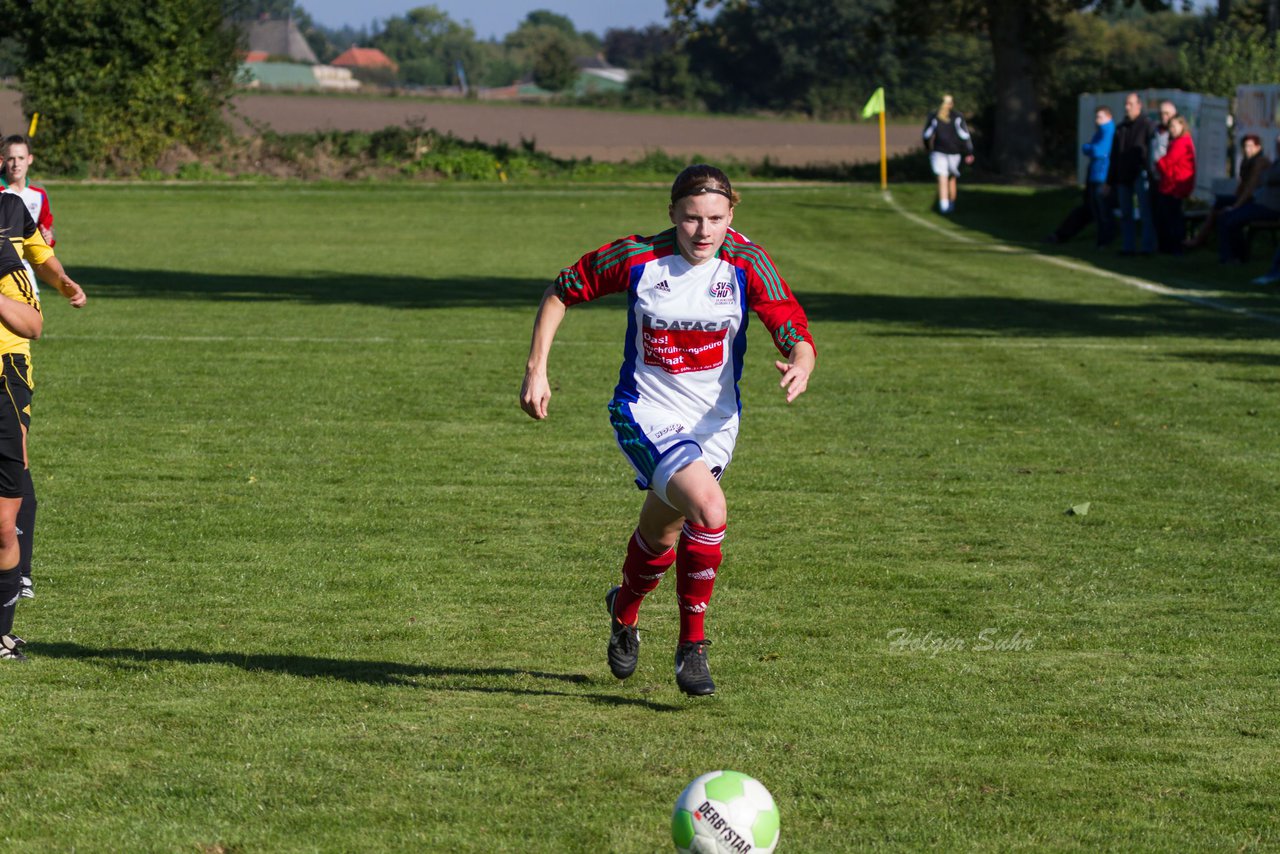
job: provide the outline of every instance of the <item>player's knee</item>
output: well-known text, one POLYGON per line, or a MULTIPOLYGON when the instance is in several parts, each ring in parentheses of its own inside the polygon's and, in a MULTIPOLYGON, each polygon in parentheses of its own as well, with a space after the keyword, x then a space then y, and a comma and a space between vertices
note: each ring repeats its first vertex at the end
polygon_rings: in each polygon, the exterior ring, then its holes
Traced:
POLYGON ((664 553, 676 545, 680 531, 679 527, 672 531, 665 528, 647 529, 643 526, 638 526, 638 530, 645 545, 651 552, 659 554, 664 553))
POLYGON ((723 492, 719 488, 717 484, 713 484, 706 489, 699 492, 690 503, 688 518, 693 523, 705 528, 719 528, 725 526, 727 519, 727 506, 723 492))
POLYGON ((0 518, 0 551, 18 544, 17 535, 16 520, 9 518, 0 518))

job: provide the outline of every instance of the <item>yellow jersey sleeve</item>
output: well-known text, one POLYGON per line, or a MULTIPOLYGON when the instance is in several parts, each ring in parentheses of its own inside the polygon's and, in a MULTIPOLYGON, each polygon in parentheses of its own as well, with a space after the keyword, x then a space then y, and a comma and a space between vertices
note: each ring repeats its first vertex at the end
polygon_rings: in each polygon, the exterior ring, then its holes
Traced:
POLYGON ((27 261, 34 266, 44 264, 49 258, 54 256, 54 251, 45 241, 38 227, 30 236, 24 237, 22 251, 27 261))
MULTIPOLYGON (((40 311, 41 307, 39 299, 29 278, 24 270, 20 269, 0 278, 0 295, 33 307, 40 311)), ((1 345, 0 353, 7 352, 1 345)))

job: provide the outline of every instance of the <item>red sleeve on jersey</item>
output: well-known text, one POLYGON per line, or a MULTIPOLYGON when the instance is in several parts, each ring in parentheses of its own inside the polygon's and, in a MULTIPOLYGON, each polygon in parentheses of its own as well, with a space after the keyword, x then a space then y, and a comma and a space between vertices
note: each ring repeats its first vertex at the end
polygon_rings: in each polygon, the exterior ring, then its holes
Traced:
MULTIPOLYGON (((47 193, 40 187, 31 187, 38 191, 42 198, 40 214, 36 221, 38 226, 48 230, 52 233, 54 221, 47 193)), ((56 238, 48 240, 48 246, 53 247, 56 243, 56 238)))
POLYGON ((652 237, 631 236, 617 240, 583 256, 576 264, 561 271, 555 282, 557 294, 567 306, 595 299, 608 294, 625 291, 629 288, 632 269, 637 265, 671 253, 674 249, 674 229, 652 237))
POLYGON ((725 241, 723 253, 734 265, 745 272, 747 288, 747 303, 769 331, 779 351, 789 357, 796 343, 804 340, 817 350, 809 330, 806 314, 786 283, 777 272, 770 257, 762 247, 731 231, 725 241))

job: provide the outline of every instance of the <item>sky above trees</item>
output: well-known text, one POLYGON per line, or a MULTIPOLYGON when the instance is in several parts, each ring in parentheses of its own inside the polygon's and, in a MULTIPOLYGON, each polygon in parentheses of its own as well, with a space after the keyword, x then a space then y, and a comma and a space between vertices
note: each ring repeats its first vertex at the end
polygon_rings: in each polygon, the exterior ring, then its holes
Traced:
POLYGON ((546 9, 564 15, 571 19, 579 31, 587 31, 602 35, 610 28, 642 27, 663 21, 666 8, 665 0, 627 0, 623 2, 601 2, 597 0, 466 0, 364 0, 358 4, 346 0, 299 0, 298 4, 320 25, 336 29, 348 25, 357 29, 368 26, 374 18, 383 21, 393 16, 401 16, 416 6, 434 5, 459 22, 470 22, 480 39, 501 38, 514 30, 531 10, 546 9))

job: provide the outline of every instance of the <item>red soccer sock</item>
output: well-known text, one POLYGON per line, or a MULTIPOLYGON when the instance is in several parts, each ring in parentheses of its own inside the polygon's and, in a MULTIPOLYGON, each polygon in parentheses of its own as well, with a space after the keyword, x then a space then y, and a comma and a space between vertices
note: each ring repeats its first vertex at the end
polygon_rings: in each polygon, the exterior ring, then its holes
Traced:
POLYGON ((705 640, 704 626, 705 614, 713 589, 716 575, 722 559, 722 544, 726 527, 706 528, 686 521, 677 549, 677 593, 680 609, 680 643, 705 640))
POLYGON ((661 553, 655 553, 642 538, 637 530, 629 540, 623 568, 623 582, 614 602, 614 616, 625 625, 634 625, 638 619, 638 612, 641 602, 646 595, 656 589, 668 569, 676 560, 675 549, 670 548, 661 553))

